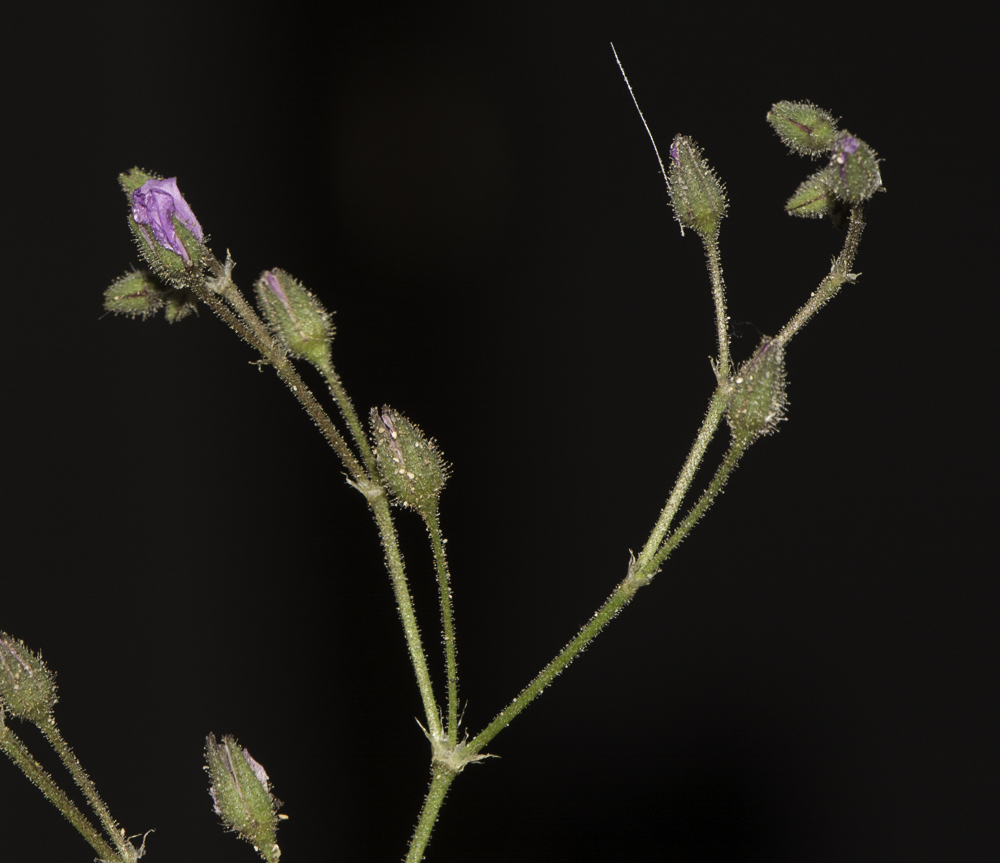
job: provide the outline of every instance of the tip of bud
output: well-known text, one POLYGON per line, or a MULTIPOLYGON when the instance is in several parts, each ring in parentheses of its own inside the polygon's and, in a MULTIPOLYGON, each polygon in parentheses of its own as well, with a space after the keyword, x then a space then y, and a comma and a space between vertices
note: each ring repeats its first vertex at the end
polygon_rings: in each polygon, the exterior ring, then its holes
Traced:
POLYGON ((426 518, 436 511, 438 498, 447 479, 448 467, 433 440, 426 437, 420 429, 401 414, 386 405, 382 409, 372 408, 370 418, 375 440, 375 453, 380 474, 387 489, 400 505, 414 508, 426 518))
POLYGON ((0 705, 13 716, 38 724, 49 719, 57 700, 55 676, 44 663, 40 655, 33 652, 20 641, 14 639, 0 631, 0 705))

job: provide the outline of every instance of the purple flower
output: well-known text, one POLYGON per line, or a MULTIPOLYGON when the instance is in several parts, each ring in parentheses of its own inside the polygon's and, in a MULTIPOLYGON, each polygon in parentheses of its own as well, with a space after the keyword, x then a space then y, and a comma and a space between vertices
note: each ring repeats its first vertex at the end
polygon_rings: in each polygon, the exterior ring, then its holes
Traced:
MULTIPOLYGON (((161 246, 172 251, 181 256, 186 265, 191 263, 190 256, 177 233, 173 220, 175 216, 199 241, 203 239, 203 231, 194 214, 178 190, 176 177, 164 179, 150 179, 132 193, 132 215, 136 223, 141 226, 148 226, 156 242, 161 246)), ((148 233, 142 229, 144 235, 148 239, 148 233)))

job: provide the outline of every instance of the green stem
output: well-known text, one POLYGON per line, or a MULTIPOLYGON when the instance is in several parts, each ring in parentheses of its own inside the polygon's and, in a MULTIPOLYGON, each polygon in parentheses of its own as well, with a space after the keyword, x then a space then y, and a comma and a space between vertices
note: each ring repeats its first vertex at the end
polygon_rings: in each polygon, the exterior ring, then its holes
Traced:
POLYGON ((343 418, 351 432, 366 467, 371 478, 377 480, 379 474, 376 461, 370 445, 367 434, 355 410, 352 402, 342 384, 338 375, 332 366, 318 368, 323 375, 332 395, 337 404, 343 418))
POLYGON ((410 844, 408 853, 405 859, 406 863, 418 863, 423 859, 423 855, 429 842, 442 804, 449 788, 457 773, 435 764, 433 768, 433 777, 421 811, 419 820, 410 844))
POLYGON ((854 281, 856 275, 850 272, 854 262, 865 224, 863 206, 859 204, 851 208, 850 219, 843 249, 833 262, 830 272, 811 296, 808 302, 803 305, 782 329, 774 340, 786 345, 797 332, 827 303, 837 294, 844 283, 854 281))
POLYGON ((634 568, 630 567, 629 575, 621 582, 611 596, 579 631, 573 639, 491 723, 468 744, 467 751, 473 755, 477 754, 539 695, 579 654, 628 603, 638 589, 648 583, 648 578, 641 576, 637 577, 634 568))
POLYGON ((727 380, 731 371, 731 362, 729 348, 729 319, 726 306, 725 288, 717 239, 718 231, 702 238, 707 256, 715 310, 719 356, 715 369, 717 377, 720 383, 727 380))
MULTIPOLYGON (((218 317, 260 353, 267 362, 272 365, 316 424, 355 481, 359 482, 365 478, 365 472, 326 412, 319 404, 309 389, 301 379, 291 362, 259 321, 260 328, 253 326, 253 319, 246 321, 237 315, 214 293, 206 287, 199 285, 194 288, 199 298, 209 306, 218 317)), ((256 320, 256 315, 242 297, 234 283, 230 282, 226 297, 231 303, 249 311, 256 320), (238 296, 242 303, 238 304, 233 298, 238 296)))
POLYGON ((658 566, 689 532, 718 495, 746 447, 734 445, 730 449, 709 486, 661 551, 643 566, 637 562, 630 567, 629 575, 619 584, 615 591, 588 622, 580 630, 576 636, 502 712, 467 746, 470 754, 477 754, 542 692, 617 615, 632 598, 639 588, 649 583, 658 566))
POLYGON ((386 557, 387 565, 410 656, 422 698, 428 733, 433 741, 442 739, 440 717, 416 619, 388 502, 384 490, 379 489, 379 493, 370 495, 369 501, 377 523, 386 557))
POLYGON ((37 725, 71 774, 107 833, 116 847, 119 859, 125 861, 135 859, 135 850, 125 838, 123 832, 112 817, 107 807, 99 795, 96 788, 70 747, 61 734, 51 715, 48 720, 37 725))
POLYGON ((726 398, 720 387, 713 396, 708 411, 665 505, 645 545, 637 558, 637 567, 650 572, 648 564, 660 547, 701 463, 708 445, 715 433, 726 408, 726 398))
POLYGON ((437 570, 443 637, 444 641, 448 686, 448 713, 447 734, 449 743, 453 746, 457 743, 458 733, 458 676, 450 582, 446 556, 438 519, 437 511, 433 510, 425 518, 430 536, 437 570))
POLYGON ((739 444, 733 443, 708 487, 682 522, 660 549, 644 568, 644 572, 655 573, 673 550, 677 547, 715 500, 738 463, 748 444, 739 444))
POLYGON ((102 861, 115 861, 119 857, 104 840, 98 831, 45 770, 33 758, 25 745, 15 733, 6 726, 0 716, 0 747, 22 771, 25 775, 64 816, 81 835, 94 850, 102 861))

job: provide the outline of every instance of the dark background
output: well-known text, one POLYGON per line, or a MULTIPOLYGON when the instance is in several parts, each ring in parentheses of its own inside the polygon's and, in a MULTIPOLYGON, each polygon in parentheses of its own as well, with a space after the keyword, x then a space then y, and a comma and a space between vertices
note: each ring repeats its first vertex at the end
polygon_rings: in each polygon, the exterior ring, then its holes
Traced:
MULTIPOLYGON (((713 319, 700 242, 675 226, 653 153, 610 51, 613 40, 662 151, 677 131, 694 136, 728 185, 731 207, 721 238, 738 359, 781 325, 822 278, 842 239, 827 223, 788 219, 781 204, 813 165, 786 153, 763 119, 776 99, 813 99, 879 150, 887 193, 874 199, 856 270, 863 273, 790 347, 790 421, 749 453, 720 502, 656 580, 544 697, 492 743, 494 758, 457 779, 428 853, 429 861, 968 861, 996 859, 1000 836, 997 568, 994 552, 996 283, 987 259, 995 242, 995 68, 984 22, 962 16, 962 4, 891 17, 859 4, 774 5, 541 3, 462 13, 386 6, 312 11, 292 1, 268 11, 197 3, 45 6, 8 16, 3 60, 4 528, 0 628, 41 649, 60 679, 59 723, 129 833, 150 829, 149 861, 252 861, 253 851, 218 827, 200 765, 205 734, 235 733, 269 772, 290 817, 278 836, 287 862, 400 860, 427 784, 428 747, 414 721, 421 711, 372 521, 329 450, 275 376, 209 314, 176 324, 101 316, 101 291, 135 260, 115 175, 134 165, 175 177, 220 255, 230 248, 244 289, 264 267, 287 267, 336 311, 335 363, 360 408, 389 402, 436 436, 455 469, 441 505, 453 572, 466 726, 474 734, 555 654, 622 578, 660 509, 712 392, 713 319)), ((13 862, 91 860, 91 851, 9 764, 0 764, 0 857, 13 862)), ((425 638, 439 683, 435 589, 419 523, 403 512, 398 519, 425 638)))

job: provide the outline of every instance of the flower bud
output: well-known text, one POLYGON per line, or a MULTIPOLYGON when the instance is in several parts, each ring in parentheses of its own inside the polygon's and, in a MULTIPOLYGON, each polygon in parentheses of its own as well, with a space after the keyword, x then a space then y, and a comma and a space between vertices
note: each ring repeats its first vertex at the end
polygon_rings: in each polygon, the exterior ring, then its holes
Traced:
POLYGON ((166 291, 149 271, 133 271, 118 279, 104 292, 104 308, 110 312, 145 318, 154 314, 163 307, 166 291))
POLYGON ((375 450, 379 471, 387 489, 399 504, 416 509, 425 518, 436 510, 438 498, 447 478, 448 467, 432 439, 427 439, 419 428, 396 411, 385 405, 380 411, 373 407, 370 417, 375 439, 375 450))
POLYGON ((701 150, 691 138, 678 135, 674 140, 670 149, 670 165, 668 173, 668 186, 676 220, 680 223, 682 230, 686 227, 693 229, 705 238, 715 235, 726 212, 727 205, 724 187, 704 158, 701 150))
POLYGON ((792 151, 800 154, 813 155, 830 152, 833 148, 838 134, 834 118, 828 113, 808 102, 798 103, 783 101, 773 105, 767 116, 768 121, 784 142, 792 151))
POLYGON ((859 203, 868 199, 881 188, 881 180, 876 153, 869 145, 845 131, 837 138, 830 166, 831 187, 836 197, 850 204, 859 203))
POLYGON ((167 281, 183 284, 199 269, 206 255, 203 231, 193 212, 179 191, 176 178, 159 178, 135 168, 120 176, 119 181, 129 200, 131 208, 129 224, 136 238, 141 253, 156 275, 167 281))
POLYGON ((233 736, 225 736, 220 744, 212 734, 206 740, 206 769, 211 779, 210 793, 214 803, 214 810, 222 819, 228 828, 250 842, 264 860, 273 863, 279 859, 280 850, 276 842, 276 830, 280 817, 276 812, 281 804, 270 792, 269 778, 261 765, 253 759, 245 748, 241 748, 233 736))
POLYGON ((731 380, 733 386, 727 409, 727 417, 734 442, 749 445, 758 437, 772 433, 777 430, 777 423, 783 419, 786 405, 784 362, 782 344, 765 336, 754 355, 742 365, 731 380))
POLYGON ((143 270, 129 273, 114 282, 105 292, 105 311, 137 317, 145 318, 154 314, 162 308, 168 322, 172 323, 182 319, 197 310, 197 296, 188 288, 177 289, 164 285, 151 272, 143 270))
POLYGON ((40 657, 31 651, 21 641, 15 641, 5 633, 0 632, 0 704, 13 716, 38 724, 48 719, 57 700, 55 676, 47 667, 40 657))
POLYGON ((283 270, 277 269, 262 273, 255 286, 260 308, 273 334, 292 356, 308 360, 321 370, 331 368, 331 345, 334 329, 330 316, 317 299, 297 281, 283 270))

